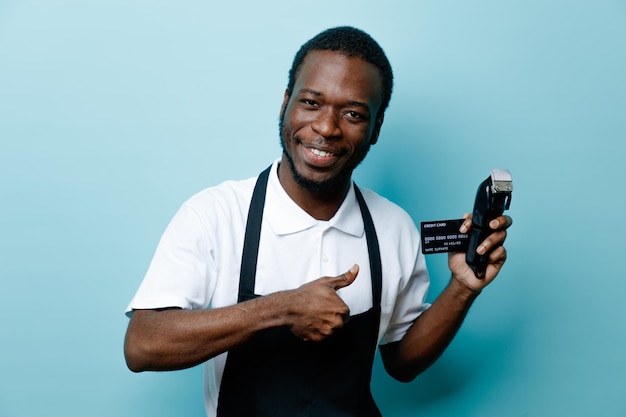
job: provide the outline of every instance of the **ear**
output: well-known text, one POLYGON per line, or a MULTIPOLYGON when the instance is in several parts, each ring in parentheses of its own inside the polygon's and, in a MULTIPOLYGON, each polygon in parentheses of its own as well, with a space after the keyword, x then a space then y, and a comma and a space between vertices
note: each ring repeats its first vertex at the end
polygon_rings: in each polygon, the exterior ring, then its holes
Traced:
POLYGON ((280 118, 282 118, 284 114, 286 108, 290 97, 288 94, 287 88, 284 93, 283 104, 282 102, 280 113, 280 118))
POLYGON ((377 143, 382 125, 384 120, 384 114, 379 117, 376 120, 373 132, 370 141, 370 145, 373 145, 377 143))

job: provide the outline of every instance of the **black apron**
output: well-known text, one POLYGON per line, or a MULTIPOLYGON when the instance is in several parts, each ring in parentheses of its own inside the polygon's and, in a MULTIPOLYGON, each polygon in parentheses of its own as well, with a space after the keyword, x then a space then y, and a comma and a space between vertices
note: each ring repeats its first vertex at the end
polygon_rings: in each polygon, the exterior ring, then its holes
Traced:
MULTIPOLYGON (((379 329, 382 280, 382 269, 378 242, 372 219, 361 193, 355 185, 355 191, 364 222, 372 275, 373 308, 365 312, 351 317, 348 323, 321 342, 306 342, 297 337, 286 327, 272 328, 261 332, 245 343, 229 351, 221 383, 217 411, 217 417, 298 417, 302 416, 321 417, 381 417, 380 413, 371 395, 370 382, 379 329)), ((267 182, 271 166, 259 175, 253 194, 247 221, 240 277, 238 303, 257 297, 254 292, 260 234, 267 182)))

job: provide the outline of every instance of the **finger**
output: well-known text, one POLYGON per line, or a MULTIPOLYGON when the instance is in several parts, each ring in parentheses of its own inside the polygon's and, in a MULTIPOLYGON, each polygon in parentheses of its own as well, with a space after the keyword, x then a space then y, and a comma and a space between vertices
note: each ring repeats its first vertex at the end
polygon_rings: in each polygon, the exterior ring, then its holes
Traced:
POLYGON ((470 213, 466 213, 462 216, 464 220, 459 229, 460 234, 461 233, 467 233, 470 229, 472 225, 472 217, 470 213))
POLYGON ((353 283, 356 278, 358 274, 359 268, 357 264, 355 264, 347 272, 340 275, 336 277, 329 279, 329 286, 335 290, 346 287, 353 283))
POLYGON ((507 215, 503 215, 496 218, 490 221, 489 225, 491 229, 497 230, 498 229, 507 229, 511 226, 513 221, 511 217, 507 215))
POLYGON ((480 255, 482 255, 486 253, 493 248, 497 247, 502 245, 506 239, 507 233, 505 230, 500 230, 490 234, 477 248, 476 252, 480 255))
POLYGON ((490 263, 495 264, 502 264, 506 261, 507 257, 507 252, 505 247, 503 246, 499 246, 490 253, 489 258, 490 263))

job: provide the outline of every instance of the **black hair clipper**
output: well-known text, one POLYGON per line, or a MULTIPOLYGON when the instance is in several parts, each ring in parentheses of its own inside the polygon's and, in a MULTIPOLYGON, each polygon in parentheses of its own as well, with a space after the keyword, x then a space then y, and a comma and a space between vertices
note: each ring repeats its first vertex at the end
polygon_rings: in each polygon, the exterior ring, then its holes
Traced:
POLYGON ((488 264, 488 259, 489 253, 481 255, 477 254, 476 250, 480 243, 484 241, 493 231, 489 226, 489 222, 503 214, 504 209, 509 209, 513 188, 511 175, 508 170, 498 169, 492 169, 489 177, 481 183, 478 189, 475 201, 472 218, 472 228, 470 232, 470 237, 468 249, 466 253, 466 262, 473 270, 477 278, 481 279, 484 278, 486 268, 488 264))

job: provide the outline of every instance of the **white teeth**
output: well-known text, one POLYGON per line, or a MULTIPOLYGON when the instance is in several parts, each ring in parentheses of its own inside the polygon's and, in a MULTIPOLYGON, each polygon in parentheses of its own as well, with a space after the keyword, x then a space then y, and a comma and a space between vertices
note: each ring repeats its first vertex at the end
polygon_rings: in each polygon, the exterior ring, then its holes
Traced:
POLYGON ((314 148, 310 148, 311 152, 318 156, 323 157, 328 157, 333 155, 332 153, 320 150, 314 148))

